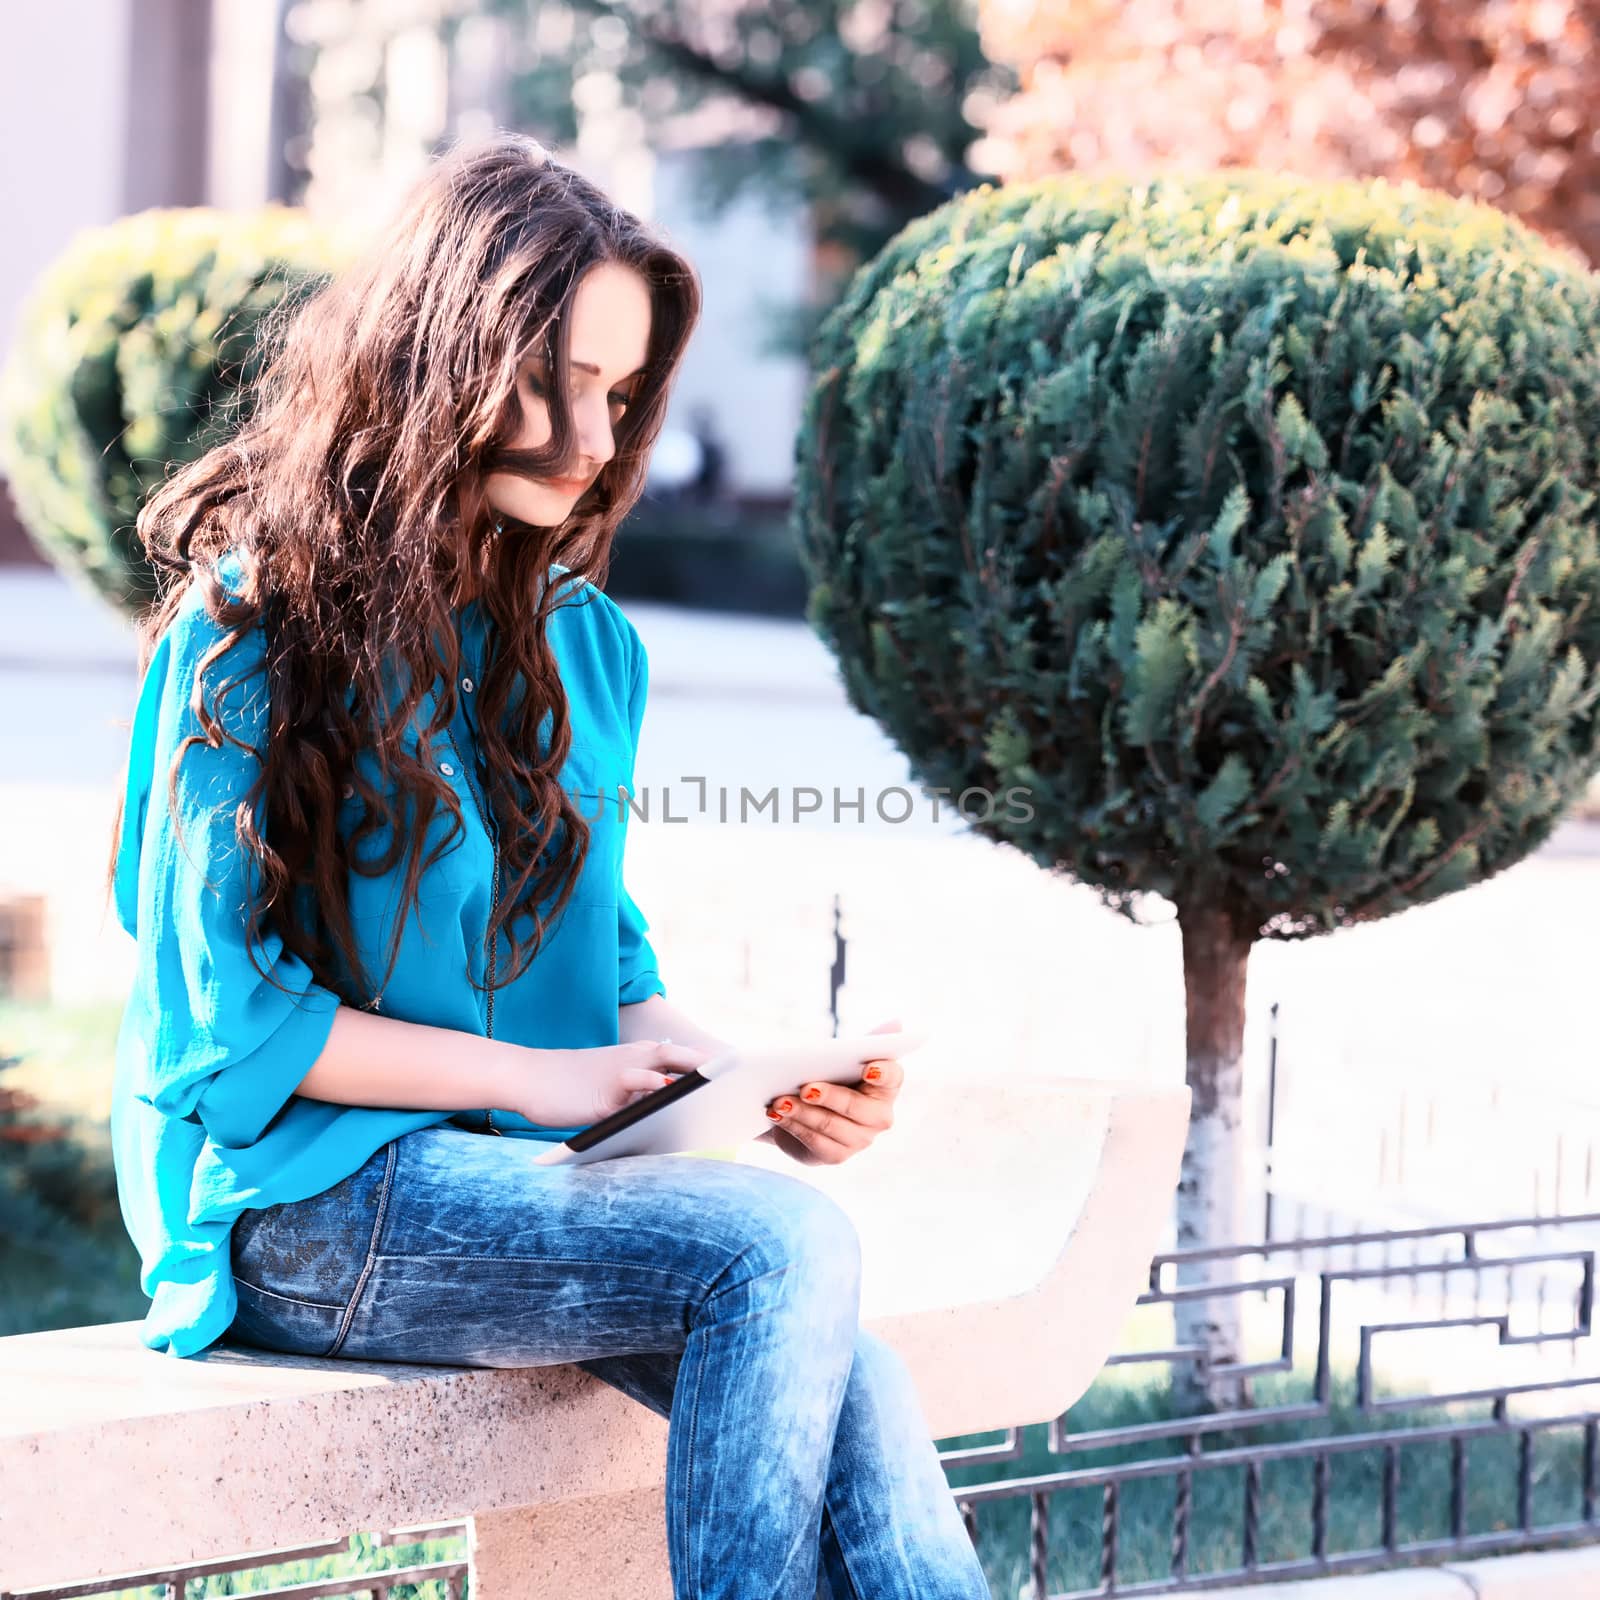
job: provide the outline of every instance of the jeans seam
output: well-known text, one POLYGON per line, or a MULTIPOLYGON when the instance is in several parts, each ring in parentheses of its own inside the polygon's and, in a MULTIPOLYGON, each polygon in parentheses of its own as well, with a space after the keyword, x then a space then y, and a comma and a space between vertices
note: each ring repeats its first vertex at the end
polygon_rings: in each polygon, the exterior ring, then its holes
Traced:
MULTIPOLYGON (((480 1262, 500 1264, 597 1266, 615 1270, 622 1264, 611 1258, 563 1257, 548 1255, 529 1257, 506 1255, 445 1255, 438 1252, 377 1252, 376 1258, 381 1261, 480 1262)), ((630 1262, 625 1264, 628 1270, 687 1279, 703 1288, 706 1284, 700 1275, 647 1262, 630 1262)))
POLYGON ((325 1357, 336 1355, 346 1339, 353 1323, 356 1308, 373 1270, 378 1257, 377 1245, 387 1210, 397 1161, 397 1141, 390 1141, 386 1147, 386 1165, 378 1196, 377 1211, 369 1243, 366 1259, 347 1303, 341 1325, 330 1349, 324 1353, 325 1357))
POLYGON ((233 1275, 235 1284, 257 1294, 290 1304, 320 1310, 329 1310, 339 1313, 345 1309, 341 1303, 318 1302, 295 1296, 283 1294, 263 1287, 241 1276, 236 1271, 233 1275))
MULTIPOLYGON (((839 1538, 837 1524, 828 1507, 825 1485, 822 1501, 822 1519, 827 1525, 839 1557, 839 1564, 844 1573, 849 1589, 848 1595, 832 1595, 832 1600, 861 1600, 861 1592, 857 1585, 846 1556, 843 1543, 839 1538)), ((828 1576, 819 1545, 819 1565, 824 1577, 828 1576)), ((829 1577, 828 1584, 831 1595, 834 1587, 829 1577)))
POLYGON ((702 1592, 698 1568, 698 1542, 689 1536, 689 1508, 695 1492, 694 1479, 699 1409, 706 1362, 703 1355, 696 1363, 694 1387, 687 1419, 687 1437, 683 1452, 684 1489, 675 1509, 679 1524, 679 1540, 683 1549, 689 1596, 698 1597, 702 1592))
MULTIPOLYGON (((695 1382, 687 1417, 687 1438, 684 1454, 684 1486, 678 1511, 682 1530, 679 1539, 685 1551, 686 1577, 689 1595, 697 1597, 703 1593, 697 1561, 699 1544, 688 1536, 687 1520, 694 1493, 694 1467, 698 1428, 698 1419, 705 1365, 703 1357, 696 1365, 695 1382)), ((752 1279, 740 1278, 717 1289, 716 1284, 750 1253, 748 1243, 713 1277, 694 1312, 689 1336, 691 1340, 702 1330, 697 1326, 710 1303, 721 1294, 736 1287, 748 1287, 752 1279)))

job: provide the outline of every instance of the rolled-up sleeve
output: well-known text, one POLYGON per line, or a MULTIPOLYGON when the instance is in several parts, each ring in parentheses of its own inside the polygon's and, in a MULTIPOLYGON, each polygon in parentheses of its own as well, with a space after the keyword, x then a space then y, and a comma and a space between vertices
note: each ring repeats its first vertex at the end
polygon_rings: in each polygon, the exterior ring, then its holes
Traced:
MULTIPOLYGON (((168 776, 182 740, 203 731, 190 699, 201 658, 227 631, 190 597, 157 647, 139 694, 130 747, 124 830, 116 875, 119 912, 137 942, 129 1046, 133 1096, 168 1115, 201 1125, 219 1146, 242 1148, 259 1141, 323 1050, 340 1001, 269 928, 247 947, 247 912, 261 885, 259 862, 237 840, 236 817, 258 775, 267 732, 267 699, 260 625, 206 669, 204 704, 231 738, 215 749, 202 740, 186 747, 178 769, 176 822, 168 799, 168 776)), ((265 827, 258 801, 257 828, 265 827)))
MULTIPOLYGON (((639 1002, 654 994, 667 994, 660 976, 656 953, 647 937, 648 921, 622 881, 618 889, 619 1006, 639 1002)), ((631 658, 629 700, 629 713, 635 761, 648 691, 648 656, 643 644, 630 626, 631 658)))
POLYGON ((666 994, 665 986, 659 975, 657 957, 646 935, 647 920, 624 886, 619 893, 619 1005, 636 1003, 654 994, 666 994))

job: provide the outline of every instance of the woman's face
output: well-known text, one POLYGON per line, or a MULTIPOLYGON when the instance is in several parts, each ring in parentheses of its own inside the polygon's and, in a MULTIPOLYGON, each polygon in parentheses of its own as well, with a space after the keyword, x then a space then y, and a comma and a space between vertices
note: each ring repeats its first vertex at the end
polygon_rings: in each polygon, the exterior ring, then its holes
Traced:
MULTIPOLYGON (((590 270, 578 286, 570 308, 571 409, 577 436, 575 481, 563 482, 504 472, 491 473, 484 481, 484 494, 492 509, 539 527, 560 524, 614 453, 613 430, 625 415, 647 356, 651 319, 651 298, 647 282, 632 268, 607 261, 590 270)), ((546 397, 554 377, 542 355, 530 355, 518 370, 517 391, 523 414, 522 430, 510 443, 514 448, 533 449, 547 444, 553 431, 546 397)))

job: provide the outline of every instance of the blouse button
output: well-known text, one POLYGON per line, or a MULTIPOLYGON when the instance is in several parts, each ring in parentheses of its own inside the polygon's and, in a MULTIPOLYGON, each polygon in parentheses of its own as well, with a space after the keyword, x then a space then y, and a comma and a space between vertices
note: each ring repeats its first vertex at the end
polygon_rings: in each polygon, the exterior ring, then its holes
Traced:
POLYGON ((443 775, 448 777, 454 776, 455 770, 454 766, 448 761, 442 761, 439 765, 439 769, 443 775))
POLYGON ((461 683, 463 690, 468 693, 473 692, 475 686, 472 677, 463 677, 461 683))
POLYGON ((342 794, 343 798, 347 800, 354 797, 355 793, 354 785, 350 783, 346 783, 343 787, 342 794))

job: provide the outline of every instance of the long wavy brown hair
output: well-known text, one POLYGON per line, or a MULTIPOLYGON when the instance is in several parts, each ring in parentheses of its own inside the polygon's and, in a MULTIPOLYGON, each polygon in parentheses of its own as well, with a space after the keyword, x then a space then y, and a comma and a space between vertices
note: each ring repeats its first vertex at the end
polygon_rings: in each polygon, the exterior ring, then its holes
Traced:
MULTIPOLYGON (((423 869, 463 835, 456 791, 406 744, 405 733, 429 685, 438 695, 422 749, 455 717, 460 652, 451 613, 466 597, 480 597, 487 632, 478 721, 507 884, 492 922, 511 942, 501 987, 525 971, 569 900, 588 847, 590 827, 558 779, 572 743, 567 701, 546 631, 548 616, 584 577, 603 588, 617 525, 640 496, 672 382, 702 305, 694 268, 635 217, 532 140, 508 133, 445 153, 418 181, 374 245, 277 321, 244 423, 230 440, 172 473, 141 508, 136 532, 158 574, 158 598, 137 621, 140 676, 188 590, 198 584, 207 613, 229 632, 201 662, 189 699, 212 748, 226 737, 201 682, 258 621, 263 628, 270 727, 260 773, 236 813, 239 843, 259 867, 260 894, 247 911, 247 948, 270 926, 324 985, 343 995, 334 953, 370 989, 355 952, 348 902, 348 872, 388 873, 405 853, 404 904, 412 904, 423 869), (491 510, 481 488, 491 472, 573 477, 576 438, 569 405, 570 303, 587 270, 607 261, 635 269, 650 287, 653 311, 646 368, 615 431, 615 452, 560 526, 533 526, 491 510), (533 352, 546 356, 552 437, 540 451, 512 449, 524 421, 516 386, 519 366, 533 352), (362 797, 362 818, 349 839, 339 838, 335 818, 347 783, 362 797), (426 863, 421 849, 438 805, 449 808, 454 825, 426 863), (229 549, 239 556, 244 580, 232 600, 214 564, 229 549), (382 780, 368 785, 353 762, 359 748, 373 749, 382 780), (392 830, 384 859, 351 850, 392 830), (510 930, 518 917, 532 917, 533 935, 520 945, 510 930), (523 685, 512 723, 502 730, 519 675, 523 685), (549 746, 541 755, 538 729, 550 715, 549 746), (546 583, 553 562, 575 575, 546 583), (537 907, 555 894, 547 923, 537 907), (407 830, 396 815, 424 819, 407 830)), ((178 767, 195 734, 181 744, 168 779, 168 803, 177 819, 178 767)), ((106 887, 113 886, 123 811, 119 803, 106 887)), ((402 920, 397 919, 383 982, 393 970, 402 920)))

